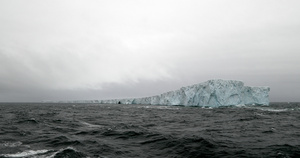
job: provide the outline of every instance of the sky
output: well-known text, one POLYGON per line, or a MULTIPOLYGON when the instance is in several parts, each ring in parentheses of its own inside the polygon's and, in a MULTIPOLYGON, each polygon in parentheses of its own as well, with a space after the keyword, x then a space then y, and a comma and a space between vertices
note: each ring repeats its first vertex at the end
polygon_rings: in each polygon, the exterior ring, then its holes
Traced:
POLYGON ((13 0, 0 0, 0 102, 60 100, 107 99, 141 97, 156 95, 185 86, 203 82, 212 79, 223 79, 242 80, 246 85, 255 86, 270 86, 270 101, 300 101, 300 0, 294 0, 138 0, 13 0))

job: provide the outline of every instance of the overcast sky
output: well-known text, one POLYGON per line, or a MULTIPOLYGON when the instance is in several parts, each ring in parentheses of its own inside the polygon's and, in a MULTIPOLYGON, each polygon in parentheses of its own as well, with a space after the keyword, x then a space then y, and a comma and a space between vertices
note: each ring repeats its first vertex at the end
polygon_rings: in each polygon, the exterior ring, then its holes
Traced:
POLYGON ((0 0, 0 101, 31 101, 54 100, 100 99, 138 97, 154 95, 211 79, 230 79, 243 81, 246 85, 257 86, 270 86, 270 101, 300 101, 300 0, 104 0, 0 0))

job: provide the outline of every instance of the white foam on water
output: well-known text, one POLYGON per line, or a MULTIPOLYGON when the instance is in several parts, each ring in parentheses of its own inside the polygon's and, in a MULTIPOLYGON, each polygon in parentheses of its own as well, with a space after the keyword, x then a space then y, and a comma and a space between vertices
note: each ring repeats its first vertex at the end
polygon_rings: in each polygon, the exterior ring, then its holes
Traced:
POLYGON ((175 110, 179 110, 181 108, 176 108, 173 106, 157 106, 158 109, 168 109, 175 110))
MULTIPOLYGON (((54 150, 45 150, 47 149, 41 150, 28 150, 21 152, 20 152, 13 154, 4 154, 0 155, 0 157, 9 158, 53 158, 59 153, 64 151, 65 150, 70 149, 76 151, 78 151, 75 148, 71 147, 66 147, 68 148, 64 148, 59 150, 55 152, 54 150)), ((85 157, 88 158, 90 157, 85 157)))
POLYGON ((160 106, 153 105, 149 105, 151 106, 143 106, 138 108, 154 109, 167 109, 174 110, 178 110, 181 109, 174 106, 164 106, 158 105, 160 106))
POLYGON ((95 128, 102 127, 104 126, 91 124, 83 121, 80 121, 81 123, 89 127, 94 127, 95 128))
POLYGON ((0 146, 9 147, 17 147, 22 145, 22 142, 18 141, 16 142, 5 142, 0 144, 0 146))
POLYGON ((286 108, 284 109, 279 109, 265 108, 254 108, 257 109, 264 111, 277 112, 284 112, 290 110, 286 108))
POLYGON ((277 112, 281 112, 288 111, 288 109, 266 109, 266 111, 277 112))
POLYGON ((47 150, 26 150, 28 151, 19 152, 15 154, 4 154, 0 156, 15 158, 27 157, 32 156, 39 154, 47 153, 49 151, 47 150))

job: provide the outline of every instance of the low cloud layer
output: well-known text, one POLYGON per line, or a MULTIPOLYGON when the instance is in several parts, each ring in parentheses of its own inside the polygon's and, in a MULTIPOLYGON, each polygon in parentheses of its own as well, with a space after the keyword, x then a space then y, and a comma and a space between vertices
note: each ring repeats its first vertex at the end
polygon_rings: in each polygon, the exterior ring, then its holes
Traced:
POLYGON ((271 101, 299 101, 300 87, 300 47, 298 43, 300 39, 300 2, 291 0, 286 2, 277 0, 267 1, 242 1, 234 0, 226 1, 222 0, 216 1, 145 1, 80 1, 57 0, 41 1, 35 0, 23 1, 19 0, 15 1, 4 0, 0 2, 0 101, 30 101, 76 99, 99 99, 148 96, 215 78, 243 80, 247 85, 259 86, 264 85, 271 87, 271 101))

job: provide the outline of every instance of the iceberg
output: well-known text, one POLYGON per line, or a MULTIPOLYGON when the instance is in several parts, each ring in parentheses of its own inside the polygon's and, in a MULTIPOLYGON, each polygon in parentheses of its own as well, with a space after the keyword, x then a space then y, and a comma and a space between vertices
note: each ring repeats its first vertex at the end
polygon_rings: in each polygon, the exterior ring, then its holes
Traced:
POLYGON ((159 95, 147 97, 139 98, 124 99, 120 99, 100 100, 95 102, 106 104, 135 104, 158 105, 172 105, 195 106, 202 106, 217 107, 221 106, 242 105, 269 105, 269 94, 270 88, 266 86, 258 87, 244 86, 244 83, 242 81, 230 80, 214 79, 216 80, 209 80, 205 82, 185 87, 179 89, 174 91, 170 91, 159 95))

